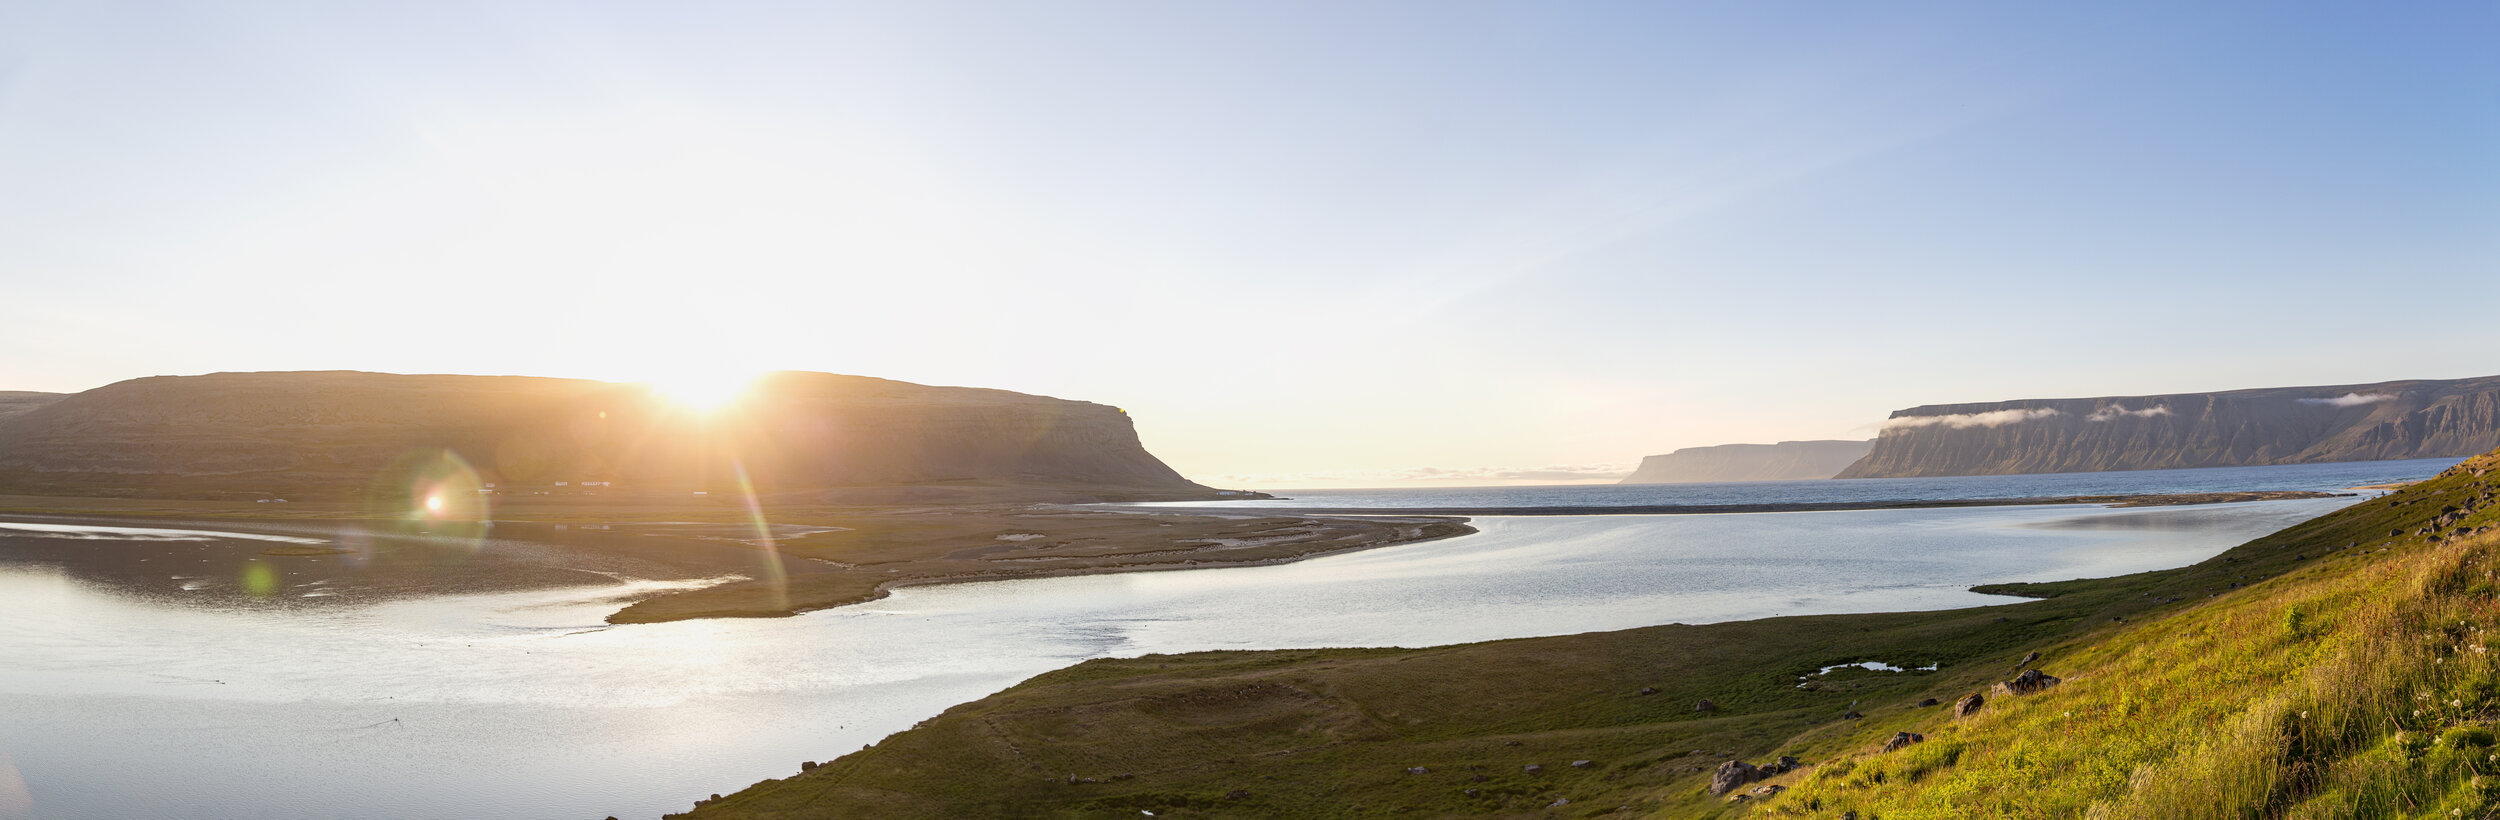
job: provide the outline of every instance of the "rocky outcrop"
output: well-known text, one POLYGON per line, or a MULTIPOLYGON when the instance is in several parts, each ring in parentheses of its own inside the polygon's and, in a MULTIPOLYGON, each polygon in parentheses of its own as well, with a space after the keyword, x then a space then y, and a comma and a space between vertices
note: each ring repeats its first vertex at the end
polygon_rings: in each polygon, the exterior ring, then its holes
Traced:
POLYGON ((641 385, 547 378, 292 371, 143 378, 86 391, 0 421, 0 487, 25 491, 270 491, 306 494, 358 492, 409 458, 449 456, 505 490, 604 481, 616 492, 731 488, 743 479, 765 492, 792 492, 838 488, 1041 488, 1107 497, 1213 497, 1215 491, 1189 482, 1144 450, 1127 415, 1116 407, 987 389, 928 386, 864 377, 786 371, 763 378, 737 406, 709 415, 677 405, 641 385))
POLYGON ((1763 773, 1756 766, 1737 760, 1730 760, 1722 763, 1713 773, 1708 790, 1711 795, 1716 796, 1723 795, 1763 777, 1763 773))
POLYGON ((1950 716, 1957 719, 1977 714, 1986 702, 1983 693, 1974 692, 1957 699, 1952 705, 1950 716))
POLYGON ((2182 468, 2468 456, 2500 447, 2500 376, 2470 379, 2398 381, 2373 384, 2081 399, 2043 399, 1917 407, 1895 412, 1866 456, 1839 473, 1840 478, 2010 474, 2182 468))
POLYGON ((2062 682, 2061 678, 2044 674, 2038 670, 2032 669, 2023 672, 2011 680, 1997 683, 1991 689, 1991 693, 2000 696, 2016 696, 2034 694, 2051 688, 2062 682))
POLYGON ((1731 482, 1830 478, 1867 454, 1873 441, 1826 440, 1822 441, 1790 441, 1773 444, 1734 444, 1680 449, 1668 454, 1646 456, 1637 470, 1619 484, 1639 484, 1731 482))

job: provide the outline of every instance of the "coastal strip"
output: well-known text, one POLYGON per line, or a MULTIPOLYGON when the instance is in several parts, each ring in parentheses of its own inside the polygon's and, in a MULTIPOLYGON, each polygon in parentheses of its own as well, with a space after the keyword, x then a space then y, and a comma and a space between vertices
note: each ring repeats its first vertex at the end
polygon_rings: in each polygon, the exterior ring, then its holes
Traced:
POLYGON ((1363 515, 1408 516, 1423 515, 1502 516, 1676 515, 1838 511, 2052 505, 2101 505, 2115 507, 2142 507, 2233 503, 2260 501, 2353 497, 2356 493, 2313 491, 2238 491, 2226 492, 1963 499, 1769 503, 1751 504, 1422 508, 1279 508, 1275 511, 1303 515, 1363 515))

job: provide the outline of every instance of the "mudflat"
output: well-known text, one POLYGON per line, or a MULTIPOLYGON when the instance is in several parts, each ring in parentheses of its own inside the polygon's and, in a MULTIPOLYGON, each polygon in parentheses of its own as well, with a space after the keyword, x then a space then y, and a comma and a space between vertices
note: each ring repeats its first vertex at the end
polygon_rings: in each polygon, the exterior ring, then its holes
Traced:
MULTIPOLYGON (((646 623, 713 617, 774 617, 874 600, 898 586, 1106 573, 1261 565, 1473 533, 1464 518, 1437 515, 1344 517, 1213 513, 1146 513, 1025 504, 890 506, 755 505, 732 501, 662 502, 523 497, 497 507, 487 522, 428 521, 403 514, 379 515, 346 502, 243 503, 216 501, 0 496, 0 517, 16 520, 221 530, 346 538, 340 546, 256 545, 233 560, 303 561, 426 541, 486 538, 562 546, 530 557, 534 585, 597 582, 597 576, 568 571, 623 558, 651 574, 690 578, 739 578, 698 588, 660 591, 631 600, 607 619, 614 623, 646 623)), ((358 574, 373 585, 440 588, 445 569, 442 561, 398 561, 356 560, 358 574)))

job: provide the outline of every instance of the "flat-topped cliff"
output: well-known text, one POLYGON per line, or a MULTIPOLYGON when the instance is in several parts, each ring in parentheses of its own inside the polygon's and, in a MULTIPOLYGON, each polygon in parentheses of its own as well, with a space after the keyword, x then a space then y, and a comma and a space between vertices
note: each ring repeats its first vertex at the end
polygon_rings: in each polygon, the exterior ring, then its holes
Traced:
POLYGON ((2500 447, 2500 376, 2467 379, 2394 381, 2371 384, 2255 389, 2208 393, 2019 401, 1922 406, 1895 412, 1865 457, 1838 475, 1842 478, 2005 474, 2181 468, 2467 456, 2500 447))
POLYGON ((1731 482, 1831 478, 1867 454, 1872 446, 1872 441, 1821 440, 1817 441, 1787 441, 1774 444, 1737 444, 1682 448, 1668 454, 1646 456, 1637 470, 1619 484, 1640 484, 1731 482))
POLYGON ((218 373, 135 379, 72 395, 0 421, 0 489, 27 492, 126 490, 336 494, 357 492, 401 461, 450 453, 485 481, 506 489, 602 482, 617 492, 727 488, 742 474, 762 491, 905 486, 1040 488, 1115 497, 1212 496, 1214 491, 1187 481, 1143 448, 1127 415, 1116 407, 987 389, 929 386, 865 377, 789 371, 766 376, 732 407, 708 414, 677 405, 642 385, 555 378, 331 372, 218 373))

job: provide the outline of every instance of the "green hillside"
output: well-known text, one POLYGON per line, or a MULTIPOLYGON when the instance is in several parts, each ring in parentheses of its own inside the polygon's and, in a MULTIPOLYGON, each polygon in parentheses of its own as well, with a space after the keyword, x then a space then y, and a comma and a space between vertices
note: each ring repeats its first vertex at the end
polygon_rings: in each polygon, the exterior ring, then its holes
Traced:
POLYGON ((2432 480, 2252 542, 2192 567, 2106 579, 1995 588, 2041 601, 1951 611, 1786 618, 1400 650, 1224 652, 1088 661, 952 709, 874 747, 696 807, 696 818, 1007 817, 1700 816, 1922 817, 2481 816, 2500 688, 2483 632, 2500 613, 2490 556, 2494 455, 2481 456, 2432 480), (2065 681, 2036 695, 1993 696, 1969 718, 1947 718, 1954 699, 2012 677, 2032 651, 2038 669, 2065 681), (1731 761, 1766 763, 1783 754, 1801 759, 1800 768, 1712 796, 1710 776, 1731 761), (1818 668, 1869 660, 1938 670, 1891 672, 1818 668), (1878 750, 1902 730, 1926 739, 1896 752, 1878 750))

